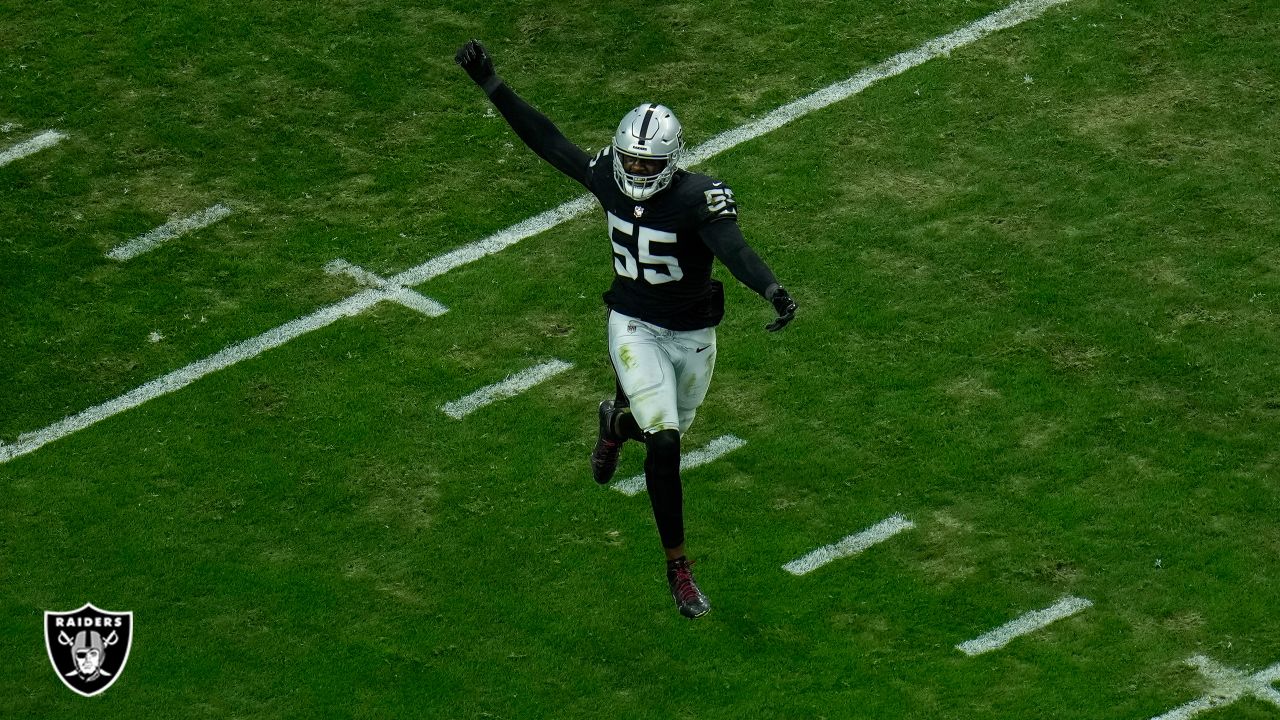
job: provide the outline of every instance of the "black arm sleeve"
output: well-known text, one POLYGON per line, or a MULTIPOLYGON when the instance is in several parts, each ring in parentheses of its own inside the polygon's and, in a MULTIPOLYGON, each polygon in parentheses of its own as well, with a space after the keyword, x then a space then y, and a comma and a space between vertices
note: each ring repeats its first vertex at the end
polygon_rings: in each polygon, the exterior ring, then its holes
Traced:
POLYGON ((499 82, 488 95, 490 100, 525 144, 538 155, 562 173, 584 185, 588 182, 588 168, 591 158, 581 149, 566 138, 550 120, 527 103, 504 83, 499 82))
POLYGON ((762 296, 768 298, 768 294, 778 283, 772 271, 746 242, 737 223, 730 220, 722 220, 703 225, 699 232, 704 242, 739 281, 762 296))

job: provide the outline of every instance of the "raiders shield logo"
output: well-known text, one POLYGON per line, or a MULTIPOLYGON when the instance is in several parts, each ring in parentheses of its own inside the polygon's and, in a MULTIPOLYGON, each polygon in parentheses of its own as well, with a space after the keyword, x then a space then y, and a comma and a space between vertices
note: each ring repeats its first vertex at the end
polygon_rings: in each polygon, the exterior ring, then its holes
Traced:
POLYGON ((118 679, 126 664, 131 646, 133 619, 133 612, 108 612, 87 604, 77 610, 65 612, 45 612, 45 640, 49 657, 55 671, 66 686, 78 694, 88 697, 102 693, 118 679))

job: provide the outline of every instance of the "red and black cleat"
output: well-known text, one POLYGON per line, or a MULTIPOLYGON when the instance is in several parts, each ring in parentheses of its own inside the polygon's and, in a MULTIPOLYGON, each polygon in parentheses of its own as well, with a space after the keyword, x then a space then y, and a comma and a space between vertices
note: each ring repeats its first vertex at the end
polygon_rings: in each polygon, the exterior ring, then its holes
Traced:
POLYGON ((673 598, 681 614, 690 619, 701 617, 710 611, 709 601, 696 585, 690 567, 692 563, 682 556, 681 558, 668 562, 667 576, 673 598))
POLYGON ((614 400, 607 399, 601 402, 599 408, 599 428, 598 439, 590 457, 590 462, 594 480, 601 485, 609 483, 617 469, 621 447, 626 439, 616 435, 611 428, 614 412, 614 400))

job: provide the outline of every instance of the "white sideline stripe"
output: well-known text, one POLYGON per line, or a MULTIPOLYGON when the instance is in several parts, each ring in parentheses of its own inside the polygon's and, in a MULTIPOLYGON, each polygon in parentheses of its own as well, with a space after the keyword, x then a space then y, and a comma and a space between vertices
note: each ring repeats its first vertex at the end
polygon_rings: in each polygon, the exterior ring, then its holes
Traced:
MULTIPOLYGON (((711 462, 735 450, 745 446, 746 441, 732 435, 725 435, 712 440, 708 445, 701 449, 690 452, 682 456, 680 465, 681 471, 689 470, 711 462)), ((640 474, 619 482, 612 485, 613 489, 628 496, 634 496, 646 490, 645 475, 640 474)))
POLYGON ((154 249, 163 243, 174 239, 189 232, 204 228, 217 222, 232 214, 232 210, 221 204, 216 204, 198 213, 184 218, 175 217, 163 225, 112 249, 105 255, 109 258, 120 261, 127 260, 154 249))
POLYGON ((1092 607, 1093 603, 1086 599, 1070 596, 1066 596, 1048 608, 1030 612, 977 638, 958 644, 957 648, 969 656, 973 656, 1004 647, 1015 638, 1043 628, 1056 621, 1070 616, 1092 607))
POLYGON ((572 368, 573 364, 558 360, 551 361, 529 368, 509 377, 503 381, 480 389, 458 400, 448 403, 441 407, 442 412, 459 421, 471 413, 498 400, 517 395, 539 384, 556 375, 572 368))
MULTIPOLYGON (((721 134, 691 151, 689 165, 693 165, 798 117, 856 93, 874 82, 892 77, 937 56, 978 40, 989 34, 1035 18, 1046 10, 1070 0, 1032 0, 1017 2, 956 31, 859 73, 853 77, 778 109, 752 124, 721 134), (799 103, 812 102, 803 113, 799 103)), ((440 256, 390 278, 391 283, 401 286, 416 285, 502 250, 584 213, 596 204, 592 196, 584 195, 476 242, 440 256)), ((29 441, 0 447, 0 464, 32 451, 47 443, 190 383, 199 376, 172 388, 164 383, 166 378, 188 375, 201 369, 207 374, 228 366, 212 362, 232 349, 219 353, 149 383, 115 400, 95 406, 40 431, 23 436, 29 441), (62 431, 75 418, 79 419, 72 430, 62 431), (133 398, 132 404, 121 404, 127 398, 133 398), (36 443, 31 438, 48 438, 36 443)), ((333 321, 332 315, 354 314, 385 298, 385 293, 371 295, 366 291, 335 305, 324 308, 236 346, 242 348, 283 331, 285 327, 298 328, 290 338, 327 326, 333 321), (347 312, 358 304, 360 309, 347 312)), ((238 359, 248 359, 259 353, 252 353, 238 359)), ((262 346, 262 352, 277 345, 262 346)))
POLYGON ((66 138, 65 134, 52 130, 47 130, 25 141, 19 143, 7 149, 0 153, 0 167, 4 166, 13 161, 30 155, 52 146, 66 138))
POLYGON ((870 547, 884 541, 905 530, 915 527, 914 523, 900 514, 896 514, 863 531, 849 536, 835 543, 818 548, 798 559, 784 565, 783 569, 797 576, 803 575, 837 559, 858 554, 870 547))
POLYGON ((1228 668, 1205 656, 1198 655, 1187 659, 1187 664, 1197 668, 1212 684, 1212 690, 1207 694, 1157 717, 1152 720, 1186 720, 1201 713, 1220 707, 1232 704, 1247 695, 1280 707, 1280 692, 1271 686, 1280 679, 1280 662, 1250 676, 1240 671, 1228 668))

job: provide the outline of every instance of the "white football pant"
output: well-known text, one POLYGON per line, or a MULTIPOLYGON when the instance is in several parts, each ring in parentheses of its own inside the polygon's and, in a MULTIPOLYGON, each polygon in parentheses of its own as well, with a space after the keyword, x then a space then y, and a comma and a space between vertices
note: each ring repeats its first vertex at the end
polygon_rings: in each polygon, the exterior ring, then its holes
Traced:
POLYGON ((610 356, 620 383, 630 402, 631 411, 641 430, 648 434, 675 428, 682 434, 687 431, 709 388, 716 359, 716 333, 714 327, 690 331, 671 331, 613 311, 608 317, 608 339, 610 356))

